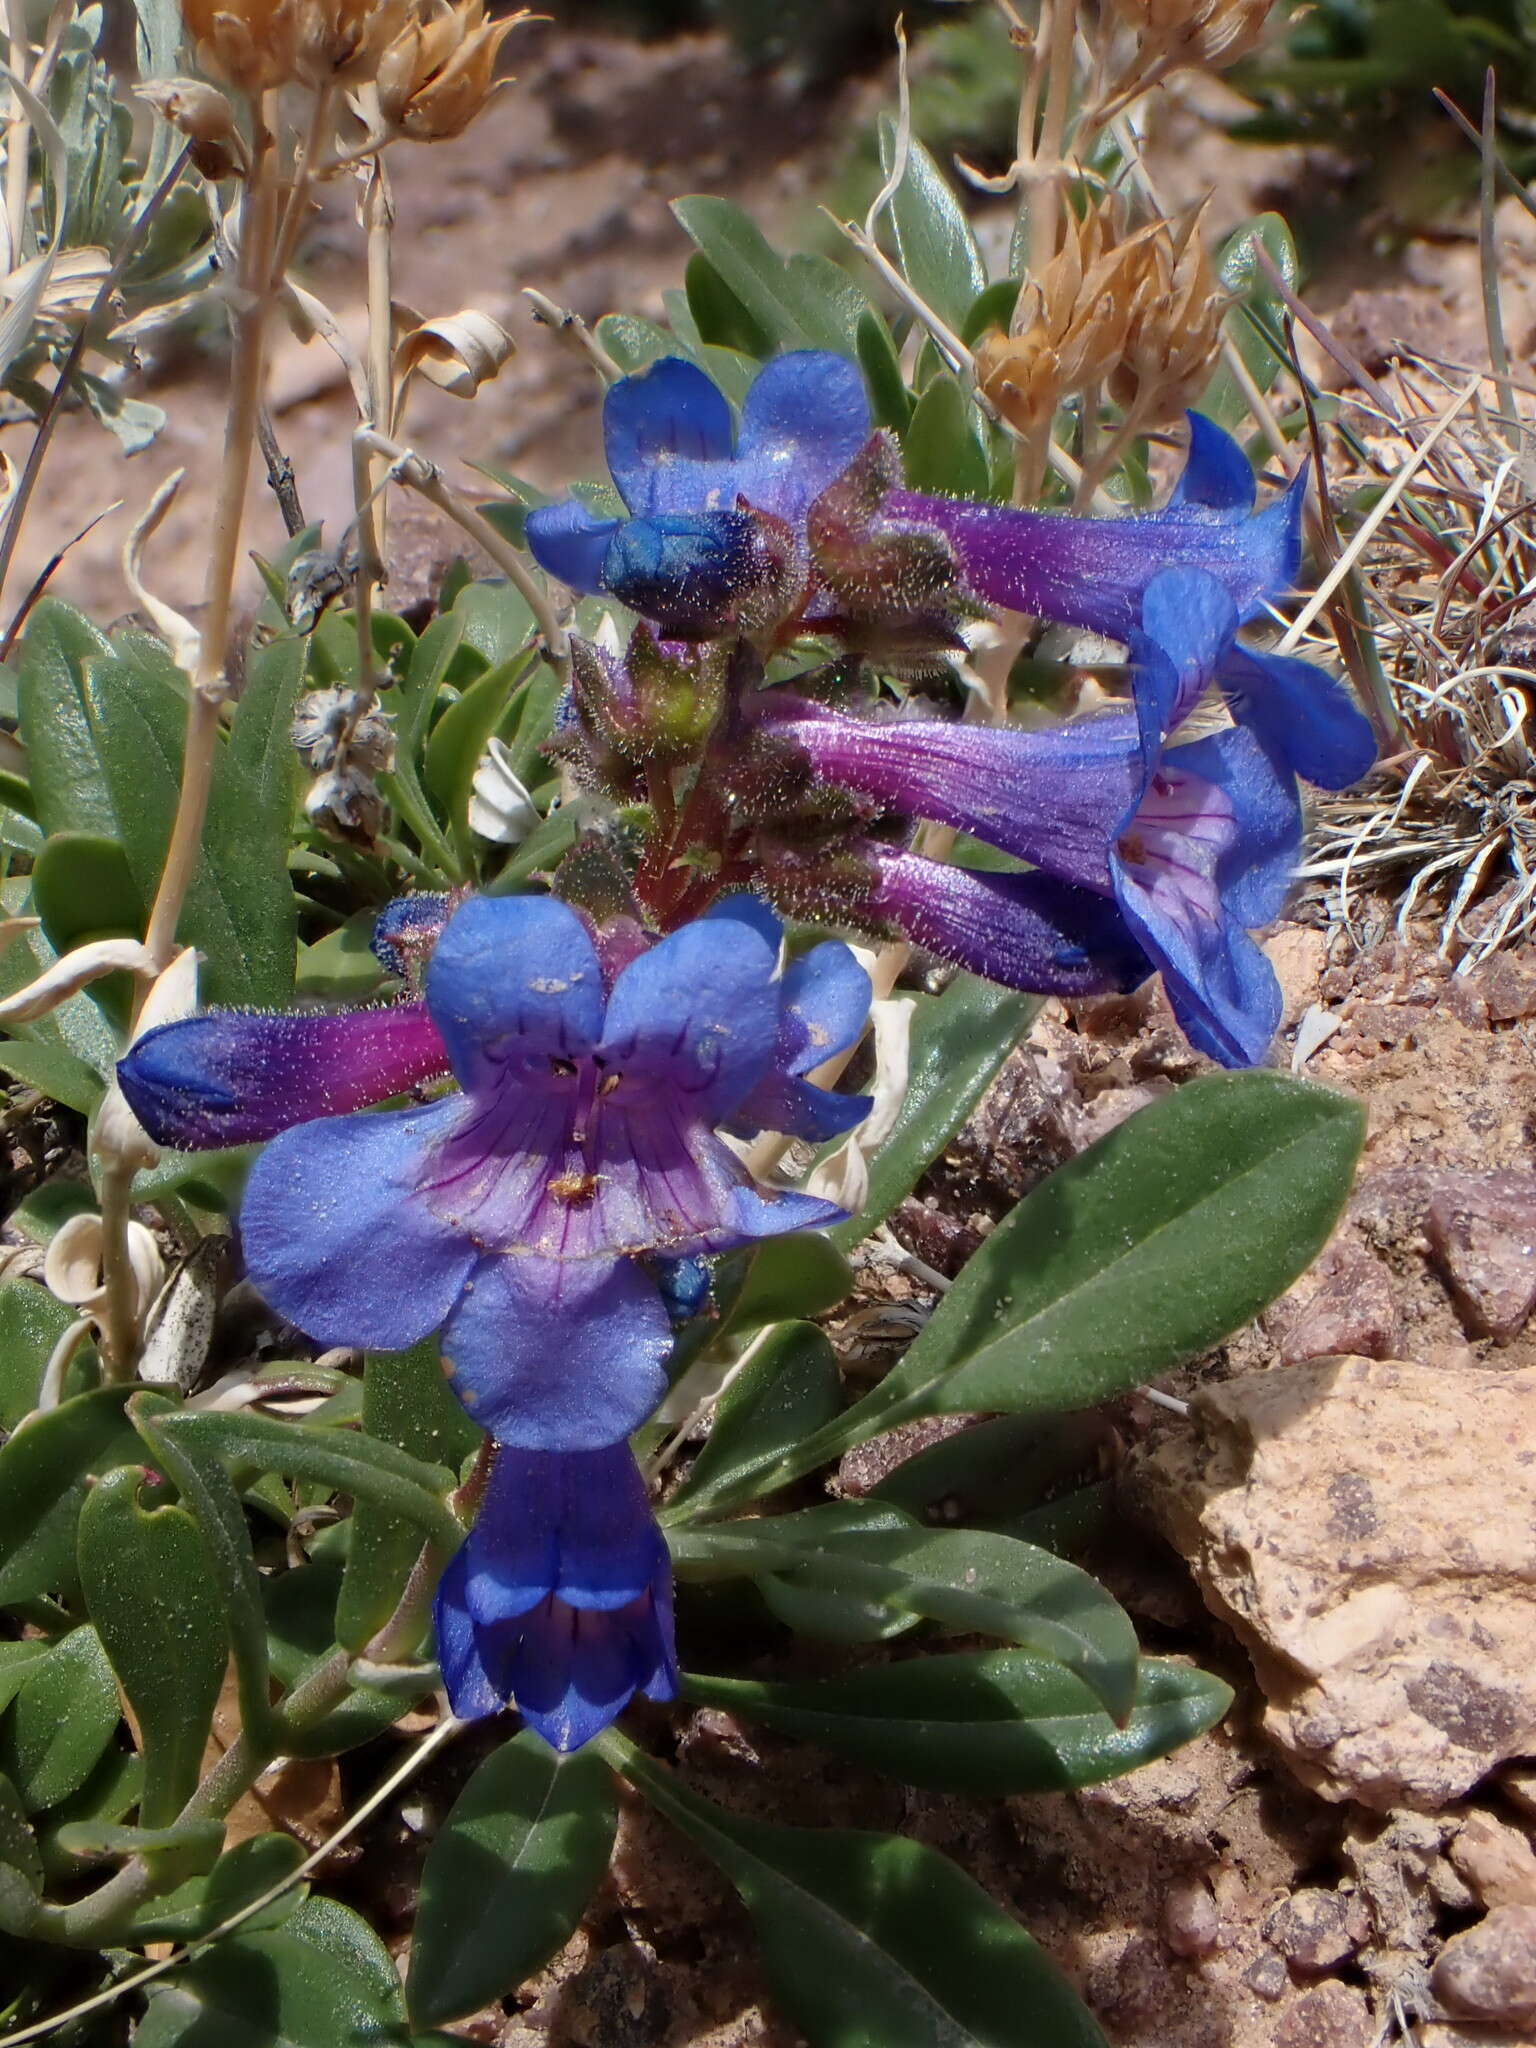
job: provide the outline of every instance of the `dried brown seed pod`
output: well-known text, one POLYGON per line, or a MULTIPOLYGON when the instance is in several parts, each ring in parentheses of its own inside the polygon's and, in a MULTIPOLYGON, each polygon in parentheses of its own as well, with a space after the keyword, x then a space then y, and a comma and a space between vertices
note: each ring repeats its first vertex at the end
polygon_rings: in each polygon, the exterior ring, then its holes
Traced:
POLYGON ((497 52, 508 34, 529 17, 526 9, 494 23, 485 20, 484 0, 426 0, 382 55, 377 72, 380 107, 387 125, 397 133, 419 141, 448 139, 461 133, 477 116, 492 90, 497 52))

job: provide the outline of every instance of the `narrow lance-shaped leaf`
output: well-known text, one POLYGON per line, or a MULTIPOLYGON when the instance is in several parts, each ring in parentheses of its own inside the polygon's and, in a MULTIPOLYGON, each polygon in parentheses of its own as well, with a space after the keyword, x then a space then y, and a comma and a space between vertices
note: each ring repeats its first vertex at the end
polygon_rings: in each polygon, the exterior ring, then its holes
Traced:
POLYGON ((1134 1632, 1124 1611, 1089 1574, 1050 1553, 1008 1536, 965 1530, 932 1531, 905 1525, 900 1517, 866 1528, 839 1526, 824 1509, 801 1514, 669 1534, 673 1557, 680 1576, 778 1572, 793 1583, 868 1596, 959 1632, 989 1634, 1052 1658, 1073 1671, 1116 1719, 1123 1720, 1134 1704, 1137 1650, 1134 1632))
POLYGON ((721 1394, 709 1434, 688 1475, 668 1503, 663 1521, 686 1521, 733 1506, 756 1495, 760 1474, 771 1473, 787 1448, 837 1415, 842 1401, 841 1381, 832 1347, 823 1332, 809 1322, 783 1322, 764 1337, 721 1394))
POLYGON ((778 1827, 725 1812, 693 1793, 650 1758, 629 1751, 621 1767, 638 1789, 725 1872, 752 1914, 775 1996, 814 2048, 1108 2048, 1104 2036, 1052 1962, 1018 1923, 1001 1912, 975 1882, 936 1852, 913 1841, 872 1833, 778 1827))
POLYGON ((532 1731, 523 1731, 480 1764, 433 1840, 422 1875, 407 1991, 409 2010, 416 2025, 433 2026, 468 2015, 508 1993, 540 1967, 571 1934, 608 1867, 618 1819, 607 1770, 591 1749, 560 1759, 532 1731))
POLYGON ((1124 1728, 1118 1728, 1085 1686, 1060 1664, 1015 1650, 918 1657, 828 1680, 775 1682, 688 1675, 685 1697, 741 1714, 907 1783, 982 1797, 1065 1789, 1110 1780, 1172 1751, 1216 1723, 1231 1701, 1230 1688, 1202 1672, 1161 1660, 1143 1660, 1139 1666, 1135 1702, 1124 1728))

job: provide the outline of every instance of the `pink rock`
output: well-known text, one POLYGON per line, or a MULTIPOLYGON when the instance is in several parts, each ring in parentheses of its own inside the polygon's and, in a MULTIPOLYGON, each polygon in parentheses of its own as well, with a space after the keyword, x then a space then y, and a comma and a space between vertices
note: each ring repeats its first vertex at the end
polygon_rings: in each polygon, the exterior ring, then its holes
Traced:
POLYGON ((1489 1336, 1504 1344, 1520 1331, 1536 1305, 1536 1176, 1505 1172, 1480 1174, 1446 1174, 1430 1202, 1425 1224, 1430 1251, 1451 1289, 1463 1323, 1471 1336, 1489 1336))

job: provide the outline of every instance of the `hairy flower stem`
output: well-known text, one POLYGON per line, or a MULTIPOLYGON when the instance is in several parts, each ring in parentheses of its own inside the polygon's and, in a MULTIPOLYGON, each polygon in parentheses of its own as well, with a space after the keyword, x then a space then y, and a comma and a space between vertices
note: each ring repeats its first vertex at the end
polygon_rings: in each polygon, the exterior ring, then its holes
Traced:
POLYGON ((191 683, 181 788, 167 855, 144 941, 157 971, 170 964, 177 928, 198 855, 206 816, 219 733, 220 711, 229 690, 224 671, 246 496, 262 393, 266 320, 273 296, 273 262, 277 196, 274 143, 262 108, 255 116, 250 179, 243 195, 234 331, 224 450, 206 584, 199 659, 191 683))

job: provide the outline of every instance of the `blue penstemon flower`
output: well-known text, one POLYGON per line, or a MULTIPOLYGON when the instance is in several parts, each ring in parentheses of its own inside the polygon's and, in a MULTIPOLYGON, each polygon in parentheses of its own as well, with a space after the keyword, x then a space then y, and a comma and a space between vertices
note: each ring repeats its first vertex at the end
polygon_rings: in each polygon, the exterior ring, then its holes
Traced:
MULTIPOLYGON (((1158 971, 1182 1028, 1196 1047, 1230 1066, 1260 1060, 1280 1023, 1280 996, 1274 973, 1249 932, 1272 921, 1283 907, 1300 843, 1301 817, 1294 777, 1265 732, 1232 726, 1184 743, 1167 744, 1217 674, 1236 630, 1235 606, 1219 582, 1197 571, 1173 571, 1152 580, 1130 641, 1135 707, 1029 732, 918 719, 885 723, 852 719, 770 695, 761 706, 775 740, 800 750, 821 777, 876 798, 905 816, 943 821, 1032 864, 1030 873, 994 873, 940 864, 870 840, 844 860, 840 884, 849 911, 885 919, 932 949, 991 978, 1036 991, 1078 994, 1133 985, 1158 971)), ((783 863, 778 884, 793 896, 800 878, 783 863)))
POLYGON ((325 1017, 210 1013, 147 1032, 118 1067, 125 1096, 158 1142, 194 1148, 272 1136, 252 1170, 240 1219, 247 1268, 270 1304, 319 1341, 399 1350, 442 1328, 445 1368, 466 1407, 501 1445, 476 1524, 440 1586, 435 1615, 441 1663, 455 1713, 470 1719, 511 1704, 557 1749, 576 1747, 612 1719, 636 1690, 669 1699, 676 1686, 668 1557, 625 1441, 664 1393, 674 1316, 699 1307, 703 1256, 842 1217, 835 1204, 756 1184, 715 1130, 771 1128, 818 1140, 850 1128, 869 1102, 820 1090, 804 1076, 859 1035, 871 984, 845 945, 821 943, 779 973, 780 925, 763 903, 746 898, 652 943, 635 925, 594 932, 574 909, 550 897, 477 898, 451 912, 440 898, 386 916, 387 958, 408 967, 398 943, 440 929, 424 971, 425 1001, 325 1017), (461 1091, 408 1109, 334 1116, 448 1070, 461 1091))
POLYGON ((756 1184, 714 1131, 722 1123, 766 1125, 819 1140, 855 1123, 868 1105, 812 1087, 802 1075, 857 1037, 869 999, 869 981, 845 946, 828 941, 778 976, 778 925, 756 900, 681 928, 606 975, 591 932, 576 911, 553 898, 473 898, 448 918, 425 973, 425 1017, 412 1011, 406 1062, 392 1071, 377 1050, 398 1010, 316 1019, 210 1013, 147 1033, 118 1069, 126 1097, 157 1142, 205 1147, 287 1124, 253 1166, 240 1218, 247 1269, 270 1305, 318 1341, 399 1350, 442 1328, 445 1362, 469 1410, 499 1441, 537 1450, 596 1449, 624 1440, 664 1392, 672 1323, 647 1261, 710 1254, 841 1218, 832 1204, 756 1184), (324 1115, 338 1097, 355 1107, 362 1050, 371 1049, 370 1084, 382 1097, 421 1077, 427 1021, 462 1091, 424 1105, 374 1114, 324 1115))

